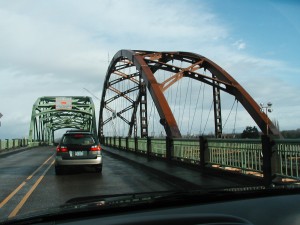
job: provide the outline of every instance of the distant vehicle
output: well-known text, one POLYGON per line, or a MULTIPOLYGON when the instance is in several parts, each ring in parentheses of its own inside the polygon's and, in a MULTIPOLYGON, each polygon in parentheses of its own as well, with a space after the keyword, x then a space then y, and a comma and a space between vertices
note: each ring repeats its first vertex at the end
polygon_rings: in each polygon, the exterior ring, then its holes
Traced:
POLYGON ((55 172, 57 176, 63 173, 64 168, 68 167, 77 166, 75 167, 84 166, 90 166, 94 168, 96 172, 102 172, 102 156, 100 144, 98 139, 92 132, 77 130, 73 130, 71 131, 67 131, 62 137, 56 149, 55 168, 55 172))

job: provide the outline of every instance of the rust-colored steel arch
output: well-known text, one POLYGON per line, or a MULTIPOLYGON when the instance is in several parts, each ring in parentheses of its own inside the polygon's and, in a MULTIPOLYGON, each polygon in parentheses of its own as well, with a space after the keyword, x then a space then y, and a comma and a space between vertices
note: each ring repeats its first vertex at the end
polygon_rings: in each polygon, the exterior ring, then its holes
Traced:
MULTIPOLYGON (((268 133, 276 136, 280 136, 280 133, 274 124, 270 120, 265 113, 262 112, 260 107, 242 86, 222 68, 212 61, 201 55, 187 52, 158 52, 139 50, 120 50, 114 56, 108 68, 104 83, 99 116, 99 136, 103 136, 103 127, 104 123, 103 118, 103 110, 106 106, 105 98, 107 89, 110 87, 109 79, 112 72, 114 72, 116 64, 121 60, 119 59, 127 60, 135 66, 141 78, 149 91, 159 114, 161 123, 164 127, 168 137, 181 137, 181 134, 175 119, 163 92, 180 79, 184 77, 188 77, 210 85, 213 87, 215 92, 217 93, 221 90, 234 96, 239 101, 254 120, 264 134, 268 133), (158 83, 154 75, 155 72, 160 69, 174 73, 175 74, 161 83, 158 83), (177 60, 191 64, 187 68, 183 68, 169 64, 168 61, 177 60), (197 70, 202 68, 209 71, 212 75, 211 77, 197 72, 197 70)), ((124 79, 131 79, 131 81, 135 82, 134 76, 128 77, 124 75, 124 79)), ((216 96, 215 109, 220 107, 220 103, 216 103, 219 96, 216 96)), ((126 97, 126 93, 118 93, 118 96, 126 97)), ((135 101, 131 100, 135 109, 133 113, 136 113, 135 101)), ((127 123, 132 126, 132 121, 127 123)), ((215 111, 215 117, 218 116, 215 111)))
POLYGON ((103 136, 103 127, 104 123, 103 118, 103 110, 106 104, 105 101, 106 92, 109 86, 109 82, 110 74, 115 70, 115 66, 117 62, 121 59, 127 59, 131 61, 135 66, 139 72, 145 83, 145 84, 149 91, 156 107, 158 112, 161 119, 161 122, 165 129, 167 136, 172 137, 180 137, 181 135, 174 117, 166 99, 165 98, 163 93, 160 89, 160 85, 156 80, 150 68, 144 60, 144 56, 147 52, 149 54, 153 52, 125 50, 121 50, 116 53, 111 62, 108 68, 106 76, 104 83, 102 96, 99 117, 99 136, 103 136))

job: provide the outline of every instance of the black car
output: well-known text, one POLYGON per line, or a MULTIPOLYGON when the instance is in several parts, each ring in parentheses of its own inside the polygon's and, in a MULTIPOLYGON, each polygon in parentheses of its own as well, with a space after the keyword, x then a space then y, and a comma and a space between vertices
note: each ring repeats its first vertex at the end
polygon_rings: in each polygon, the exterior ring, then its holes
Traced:
POLYGON ((56 150, 55 167, 55 171, 57 175, 62 173, 64 167, 79 166, 89 166, 94 167, 96 172, 102 172, 102 157, 100 144, 98 138, 91 132, 78 130, 76 131, 67 131, 62 137, 58 146, 56 150))

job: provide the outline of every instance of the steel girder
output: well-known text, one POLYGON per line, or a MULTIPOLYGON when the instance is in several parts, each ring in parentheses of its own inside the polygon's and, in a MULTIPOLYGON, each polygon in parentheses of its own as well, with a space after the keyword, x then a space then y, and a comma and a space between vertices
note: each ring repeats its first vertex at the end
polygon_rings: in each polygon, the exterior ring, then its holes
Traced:
POLYGON ((40 143, 51 144, 54 140, 54 131, 61 129, 67 128, 71 128, 88 130, 96 134, 97 130, 95 116, 95 109, 94 104, 91 98, 86 96, 68 96, 64 97, 60 96, 45 96, 37 99, 33 106, 30 126, 29 135, 29 141, 31 145, 40 144, 40 143), (56 98, 67 98, 71 99, 72 105, 70 109, 56 109, 56 98))
MULTIPOLYGON (((118 71, 117 64, 121 60, 131 62, 122 67, 131 66, 135 66, 139 74, 143 80, 151 96, 159 114, 161 123, 164 127, 168 137, 182 137, 178 126, 163 92, 180 79, 186 77, 199 81, 212 86, 214 93, 214 109, 219 111, 215 113, 215 124, 216 136, 220 136, 222 126, 220 117, 221 113, 220 102, 220 90, 233 95, 240 102, 265 135, 268 133, 277 136, 282 136, 276 127, 250 95, 239 83, 222 68, 212 61, 201 55, 187 52, 158 52, 139 50, 120 50, 114 56, 108 68, 104 83, 99 116, 99 136, 103 136, 103 128, 104 124, 103 117, 103 110, 106 106, 105 98, 107 90, 111 88, 110 76, 114 71, 118 71), (153 74, 158 70, 164 70, 175 74, 159 84, 153 74), (184 68, 167 63, 174 60, 176 60, 191 64, 184 68), (212 76, 207 76, 196 71, 202 68, 211 72, 212 76)), ((140 93, 136 101, 132 100, 133 114, 137 111, 136 109, 139 103, 140 93)), ((131 79, 134 81, 135 74, 130 75, 120 74, 121 77, 119 81, 126 79, 131 79)), ((132 120, 129 124, 131 130, 135 115, 132 116, 132 120)), ((125 93, 119 93, 119 95, 124 97, 125 93)), ((141 86, 138 87, 142 90, 141 86)))

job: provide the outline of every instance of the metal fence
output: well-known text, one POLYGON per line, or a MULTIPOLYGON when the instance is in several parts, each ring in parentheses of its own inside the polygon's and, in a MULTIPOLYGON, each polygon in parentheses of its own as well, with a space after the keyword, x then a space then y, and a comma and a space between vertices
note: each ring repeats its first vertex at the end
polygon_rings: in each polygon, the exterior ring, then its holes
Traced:
POLYGON ((135 150, 135 139, 133 138, 129 138, 128 141, 128 145, 127 149, 133 151, 135 150))
POLYGON ((178 160, 192 163, 196 164, 200 164, 200 150, 199 139, 173 139, 173 152, 172 156, 173 158, 178 160))
POLYGON ((276 174, 284 177, 295 178, 299 179, 299 175, 300 157, 300 144, 299 140, 281 140, 277 141, 274 147, 276 155, 275 155, 277 166, 276 174))
POLYGON ((24 139, 26 138, 22 139, 6 139, 0 140, 0 150, 10 149, 19 147, 23 147, 28 146, 28 139, 24 139))
POLYGON ((166 140, 164 139, 151 139, 151 143, 150 154, 152 155, 159 156, 165 158, 166 156, 166 140))
POLYGON ((260 140, 241 140, 219 139, 207 139, 208 143, 209 159, 208 163, 211 165, 217 165, 221 167, 229 167, 239 169, 243 173, 247 173, 247 171, 258 172, 263 173, 262 166, 262 144, 260 140))
POLYGON ((248 175, 255 175, 261 177, 273 177, 290 178, 300 180, 300 140, 272 140, 267 136, 267 144, 263 145, 263 139, 204 139, 176 139, 138 138, 115 138, 106 137, 103 144, 122 149, 146 154, 149 156, 155 156, 172 160, 199 165, 203 167, 211 167, 230 170, 248 175), (269 172, 268 167, 271 168, 269 172))
POLYGON ((137 150, 140 152, 145 153, 146 155, 147 151, 147 142, 148 144, 147 139, 140 139, 138 142, 137 150))

